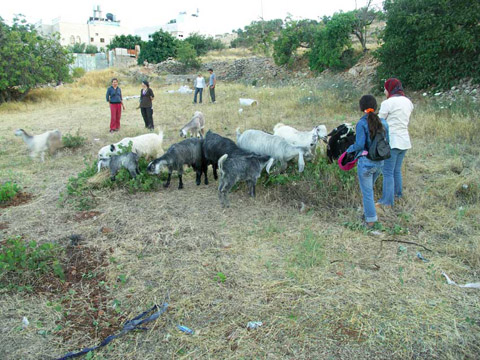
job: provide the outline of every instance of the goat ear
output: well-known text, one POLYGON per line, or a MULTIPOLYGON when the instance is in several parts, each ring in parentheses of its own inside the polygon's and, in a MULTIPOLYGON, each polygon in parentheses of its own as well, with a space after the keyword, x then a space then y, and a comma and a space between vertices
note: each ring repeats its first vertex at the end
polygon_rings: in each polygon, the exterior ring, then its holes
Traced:
POLYGON ((115 145, 111 144, 110 149, 111 152, 114 152, 115 150, 115 145))

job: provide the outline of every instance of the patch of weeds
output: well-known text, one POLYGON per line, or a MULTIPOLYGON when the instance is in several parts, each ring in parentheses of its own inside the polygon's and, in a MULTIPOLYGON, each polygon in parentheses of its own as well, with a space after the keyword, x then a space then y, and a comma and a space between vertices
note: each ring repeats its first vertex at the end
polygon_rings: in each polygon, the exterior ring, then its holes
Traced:
POLYGON ((390 228, 387 228, 387 232, 391 235, 406 235, 410 232, 409 231, 408 229, 401 226, 402 225, 394 224, 394 226, 390 228))
POLYGON ((218 273, 214 276, 213 280, 217 282, 224 283, 225 283, 227 279, 226 275, 222 272, 216 272, 218 273))
POLYGON ((94 160, 91 164, 87 162, 87 159, 84 159, 85 169, 76 176, 78 177, 70 177, 67 183, 65 192, 61 193, 59 200, 61 204, 66 203, 72 204, 79 211, 89 210, 95 206, 95 201, 91 193, 89 184, 88 183, 88 179, 95 175, 97 171, 97 160, 94 160))
POLYGON ((315 267, 321 265, 324 261, 325 257, 324 240, 316 235, 312 230, 306 229, 303 233, 303 240, 298 246, 291 259, 292 263, 303 268, 308 268, 315 267))
POLYGON ((59 245, 50 243, 46 243, 38 245, 36 241, 25 242, 20 236, 8 239, 0 246, 0 287, 5 287, 14 288, 21 291, 28 290, 34 282, 38 281, 41 276, 47 274, 52 275, 64 280, 65 276, 63 269, 58 259, 63 251, 59 245))
POLYGON ((0 186, 0 203, 5 203, 14 198, 21 189, 19 185, 14 182, 10 181, 6 182, 0 186))
POLYGON ((299 105, 303 105, 301 106, 308 105, 320 105, 321 103, 321 101, 320 97, 313 95, 308 95, 310 96, 305 96, 300 98, 299 101, 299 105))
POLYGON ((118 279, 122 284, 126 284, 126 283, 128 279, 127 275, 123 274, 119 274, 121 275, 118 275, 118 279))
POLYGON ((79 132, 80 130, 78 129, 75 135, 73 135, 69 133, 63 135, 62 138, 62 142, 64 147, 73 149, 81 147, 85 145, 87 140, 87 138, 82 136, 80 136, 79 132))

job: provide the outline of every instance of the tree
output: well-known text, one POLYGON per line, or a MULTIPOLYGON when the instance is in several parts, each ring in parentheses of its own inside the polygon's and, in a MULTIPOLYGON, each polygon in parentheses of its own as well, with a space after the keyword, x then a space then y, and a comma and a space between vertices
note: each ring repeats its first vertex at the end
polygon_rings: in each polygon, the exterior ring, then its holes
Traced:
POLYGON ((479 24, 480 12, 480 2, 468 0, 386 0, 383 7, 386 12, 386 26, 383 37, 384 43, 376 54, 381 63, 377 71, 379 80, 394 76, 400 78, 405 85, 413 89, 422 89, 430 86, 449 87, 462 78, 471 77, 475 81, 480 81, 480 28, 479 24))
POLYGON ((84 43, 76 43, 68 47, 69 51, 73 53, 84 53, 86 48, 86 44, 84 43))
POLYGON ((90 44, 85 47, 85 53, 88 54, 94 54, 99 52, 97 46, 93 45, 94 44, 90 44))
POLYGON ((60 45, 58 35, 51 38, 44 38, 39 35, 33 25, 27 24, 24 19, 14 18, 12 26, 7 26, 0 17, 0 103, 13 100, 22 100, 32 88, 40 84, 64 81, 69 78, 69 65, 73 60, 66 49, 60 45))
POLYGON ((274 51, 273 55, 276 65, 292 65, 295 60, 295 54, 298 48, 303 48, 310 49, 313 43, 313 35, 319 26, 318 22, 314 20, 291 20, 286 21, 285 28, 282 30, 274 44, 274 51))
POLYGON ((355 18, 353 25, 353 33, 359 40, 364 52, 368 50, 366 46, 367 40, 367 32, 369 27, 377 17, 378 13, 373 9, 370 8, 372 0, 368 0, 366 6, 360 9, 353 11, 355 18))
POLYGON ((171 57, 175 57, 177 44, 175 39, 170 33, 160 30, 150 35, 149 36, 149 41, 144 44, 143 48, 140 53, 138 60, 138 64, 142 64, 146 60, 150 63, 159 63, 171 57))
POLYGON ((118 36, 115 36, 107 47, 110 51, 111 50, 115 48, 124 48, 134 50, 136 45, 140 45, 142 47, 143 42, 140 36, 128 35, 122 35, 118 36))
POLYGON ((205 55, 208 51, 213 50, 219 50, 225 48, 224 44, 220 40, 216 40, 212 37, 206 37, 205 35, 201 35, 197 33, 190 34, 184 41, 191 44, 196 52, 197 56, 201 56, 205 55))
POLYGON ((352 43, 350 37, 352 33, 355 19, 353 12, 339 13, 334 14, 324 27, 319 27, 313 36, 313 45, 310 54, 310 69, 318 71, 322 71, 327 68, 341 69, 347 66, 342 61, 342 54, 350 49, 352 43))
POLYGON ((231 42, 231 47, 239 47, 252 48, 254 51, 264 53, 265 55, 269 55, 274 41, 280 33, 284 22, 280 19, 266 21, 262 20, 258 21, 254 21, 249 25, 245 26, 244 30, 240 29, 232 31, 237 34, 237 38, 231 42))
POLYGON ((191 44, 185 41, 180 41, 177 48, 177 60, 183 64, 187 68, 199 68, 200 62, 198 58, 197 53, 194 48, 191 44))

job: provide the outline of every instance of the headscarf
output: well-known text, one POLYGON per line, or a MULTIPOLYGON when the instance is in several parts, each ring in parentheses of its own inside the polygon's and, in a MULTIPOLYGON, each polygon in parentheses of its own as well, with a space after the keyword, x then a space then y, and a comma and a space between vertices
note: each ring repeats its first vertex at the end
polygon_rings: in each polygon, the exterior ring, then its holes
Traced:
POLYGON ((149 86, 149 82, 147 80, 143 80, 142 83, 146 85, 148 88, 149 86))
POLYGON ((387 98, 389 98, 393 96, 405 96, 403 89, 402 84, 399 79, 394 78, 390 78, 385 82, 384 86, 387 91, 388 91, 388 95, 387 98))

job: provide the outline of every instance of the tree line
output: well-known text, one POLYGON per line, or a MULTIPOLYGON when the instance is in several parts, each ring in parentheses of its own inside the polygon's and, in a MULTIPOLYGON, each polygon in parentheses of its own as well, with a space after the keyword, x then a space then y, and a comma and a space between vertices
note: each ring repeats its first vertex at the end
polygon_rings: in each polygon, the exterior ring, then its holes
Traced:
MULTIPOLYGON (((238 37, 229 44, 232 48, 244 47, 273 58, 278 65, 292 66, 299 60, 307 60, 311 70, 318 72, 328 69, 341 70, 352 66, 364 52, 368 51, 368 30, 375 19, 385 21, 385 26, 378 38, 381 46, 371 53, 381 61, 376 73, 379 80, 394 76, 400 78, 405 85, 412 89, 422 89, 430 87, 446 88, 463 78, 471 78, 475 82, 480 82, 480 1, 462 0, 384 0, 383 12, 370 9, 370 0, 364 8, 348 12, 339 12, 330 17, 325 16, 316 20, 296 20, 292 18, 254 21, 242 29, 233 30, 238 37), (352 38, 358 39, 361 50, 354 50, 352 38)), ((21 18, 14 19, 13 24, 8 26, 0 17, 0 102, 22 99, 30 89, 38 85, 52 82, 67 81, 70 76, 69 65, 72 61, 71 51, 95 51, 82 44, 75 44, 76 48, 66 49, 60 45, 58 37, 42 37, 34 27, 21 18)), ((211 50, 219 50, 225 47, 220 40, 193 33, 183 40, 175 39, 170 33, 160 30, 149 36, 148 41, 142 41, 139 36, 125 35, 115 37, 108 48, 122 47, 132 49, 137 45, 142 46, 138 62, 157 63, 174 57, 189 68, 200 66, 199 57, 211 50)))

